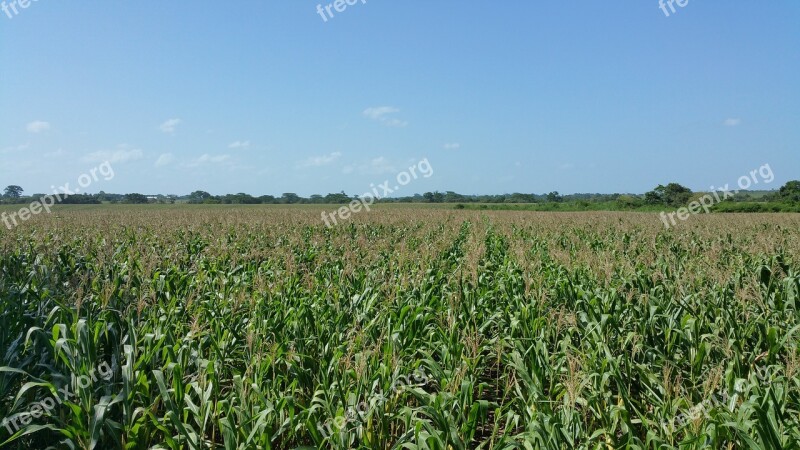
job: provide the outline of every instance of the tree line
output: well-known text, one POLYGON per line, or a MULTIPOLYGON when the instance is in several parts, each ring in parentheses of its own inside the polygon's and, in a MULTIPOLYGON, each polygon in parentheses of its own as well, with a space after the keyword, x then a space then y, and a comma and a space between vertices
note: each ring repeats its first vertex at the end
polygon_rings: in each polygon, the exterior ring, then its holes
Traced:
MULTIPOLYGON (((532 204, 545 203, 551 204, 566 203, 586 204, 613 203, 622 209, 635 209, 643 207, 680 207, 705 194, 700 192, 695 193, 690 189, 677 183, 670 183, 666 185, 661 185, 641 195, 635 194, 604 194, 594 193, 562 195, 555 191, 544 194, 532 194, 518 193, 494 195, 463 195, 452 191, 440 192, 428 192, 411 196, 378 199, 377 203, 454 203, 458 204, 477 203, 493 204, 512 203, 532 204)), ((359 197, 349 195, 344 192, 303 197, 295 193, 284 193, 280 196, 264 195, 256 197, 245 193, 221 195, 216 196, 204 191, 197 190, 185 196, 169 195, 146 195, 138 193, 118 194, 110 194, 102 191, 96 194, 78 194, 58 197, 57 202, 63 204, 99 204, 106 203, 137 204, 160 203, 221 204, 346 204, 359 197)), ((740 192, 728 201, 746 203, 767 203, 800 204, 800 181, 790 181, 778 190, 767 193, 740 192)), ((5 188, 0 202, 7 204, 23 204, 46 196, 46 194, 34 194, 26 197, 21 186, 12 185, 5 188)))

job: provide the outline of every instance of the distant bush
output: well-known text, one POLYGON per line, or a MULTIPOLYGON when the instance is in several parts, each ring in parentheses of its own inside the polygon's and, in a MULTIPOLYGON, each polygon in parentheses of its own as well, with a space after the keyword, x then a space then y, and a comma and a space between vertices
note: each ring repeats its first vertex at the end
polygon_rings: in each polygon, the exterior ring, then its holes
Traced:
POLYGON ((800 212, 800 205, 795 205, 786 203, 766 202, 724 202, 717 205, 713 208, 713 212, 730 213, 758 213, 781 212, 800 212))
POLYGON ((150 203, 148 199, 145 195, 137 193, 130 193, 125 195, 124 202, 130 204, 145 204, 150 203))

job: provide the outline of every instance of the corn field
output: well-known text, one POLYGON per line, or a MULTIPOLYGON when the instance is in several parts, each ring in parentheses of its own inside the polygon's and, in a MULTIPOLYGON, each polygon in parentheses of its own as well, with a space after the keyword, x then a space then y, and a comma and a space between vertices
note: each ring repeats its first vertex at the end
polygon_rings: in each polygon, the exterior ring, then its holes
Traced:
POLYGON ((321 224, 319 209, 269 207, 128 207, 64 208, 12 230, 0 229, 0 447, 11 449, 447 449, 601 449, 800 448, 800 217, 793 215, 705 215, 665 231, 655 214, 491 212, 414 208, 378 208, 330 229, 321 224))

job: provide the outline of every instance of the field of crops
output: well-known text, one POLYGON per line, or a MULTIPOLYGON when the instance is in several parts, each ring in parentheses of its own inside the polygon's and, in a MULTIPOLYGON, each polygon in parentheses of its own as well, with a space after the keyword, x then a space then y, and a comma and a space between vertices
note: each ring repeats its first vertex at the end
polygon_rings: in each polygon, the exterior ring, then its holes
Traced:
POLYGON ((0 447, 12 449, 288 449, 299 448, 362 449, 763 448, 800 447, 800 215, 700 215, 667 231, 654 213, 554 213, 387 208, 360 214, 330 230, 322 225, 319 209, 268 207, 68 207, 40 216, 11 231, 0 227, 0 447))

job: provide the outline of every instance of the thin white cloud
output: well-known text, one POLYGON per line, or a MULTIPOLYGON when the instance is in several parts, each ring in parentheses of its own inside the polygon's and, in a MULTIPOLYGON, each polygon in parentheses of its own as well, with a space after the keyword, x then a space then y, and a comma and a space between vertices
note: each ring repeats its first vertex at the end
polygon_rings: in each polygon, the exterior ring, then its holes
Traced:
POLYGON ((160 130, 165 133, 174 133, 178 125, 182 123, 181 119, 176 118, 170 119, 161 124, 159 127, 160 130))
POLYGON ((313 156, 305 160, 298 163, 297 167, 301 168, 314 167, 318 167, 325 166, 331 164, 337 160, 342 156, 342 153, 337 151, 338 152, 333 152, 327 155, 313 156))
POLYGON ((114 150, 106 150, 94 152, 85 155, 81 158, 83 162, 94 163, 100 163, 104 162, 117 163, 123 163, 138 160, 143 157, 143 152, 139 149, 133 149, 126 145, 120 145, 114 150))
POLYGON ((739 126, 742 122, 742 120, 738 118, 728 118, 723 122, 724 126, 731 127, 739 126))
POLYGON ((236 141, 228 145, 228 148, 233 149, 245 149, 249 148, 251 144, 250 141, 236 141))
POLYGON ((461 145, 460 143, 447 143, 442 147, 446 150, 456 150, 460 149, 461 145))
POLYGON ((62 148, 60 148, 52 152, 45 153, 44 156, 47 158, 58 158, 63 156, 66 155, 66 151, 62 148))
POLYGON ((381 107, 374 107, 368 108, 362 113, 366 116, 374 120, 381 120, 385 115, 396 113, 400 111, 399 109, 392 107, 385 106, 381 107))
POLYGON ((380 175, 390 173, 397 173, 398 171, 395 165, 386 158, 384 157, 379 157, 373 159, 366 163, 355 166, 351 165, 345 166, 342 170, 342 174, 350 174, 357 171, 358 173, 366 175, 380 175))
POLYGON ((171 153, 164 153, 159 156, 154 165, 156 168, 160 168, 168 165, 174 161, 175 159, 174 155, 171 153))
POLYGON ((41 133, 50 130, 51 126, 49 122, 41 121, 34 121, 26 124, 26 130, 31 133, 41 133))
POLYGON ((379 157, 371 160, 367 167, 370 173, 380 174, 387 173, 393 173, 398 171, 395 166, 384 157, 379 157))
POLYGON ((4 148, 0 149, 0 154, 6 153, 10 153, 14 152, 21 151, 28 149, 30 147, 30 143, 26 143, 21 145, 9 147, 4 148))
POLYGON ((560 165, 559 164, 559 169, 564 170, 570 170, 574 168, 575 167, 574 164, 570 163, 564 163, 560 165))
POLYGON ((363 111, 363 115, 372 120, 380 122, 387 126, 396 127, 404 127, 408 125, 408 122, 392 117, 387 117, 401 111, 397 108, 388 106, 381 106, 379 107, 370 107, 363 111))
POLYGON ((390 119, 383 120, 384 125, 391 127, 406 127, 408 124, 408 122, 394 118, 388 118, 390 119))
POLYGON ((227 154, 217 155, 204 154, 199 157, 194 159, 188 163, 188 167, 196 167, 208 164, 216 164, 223 163, 230 159, 230 155, 227 154))

